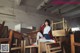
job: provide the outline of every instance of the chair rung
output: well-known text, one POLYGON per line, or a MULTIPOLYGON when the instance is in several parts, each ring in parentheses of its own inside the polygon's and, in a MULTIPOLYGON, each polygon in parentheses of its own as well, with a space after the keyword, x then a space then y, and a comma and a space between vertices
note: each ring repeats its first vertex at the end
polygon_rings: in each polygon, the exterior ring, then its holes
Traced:
POLYGON ((55 52, 53 53, 59 52, 63 51, 62 50, 59 50, 51 52, 52 53, 55 52))
POLYGON ((17 45, 16 46, 18 45, 14 43, 13 45, 17 45))
POLYGON ((20 47, 13 47, 15 48, 11 48, 11 50, 17 50, 22 48, 20 47))
POLYGON ((79 46, 80 46, 80 43, 74 43, 74 45, 79 46))
POLYGON ((37 47, 39 46, 25 46, 25 48, 32 48, 37 47))
POLYGON ((61 47, 56 47, 54 48, 49 49, 52 50, 61 49, 61 47))

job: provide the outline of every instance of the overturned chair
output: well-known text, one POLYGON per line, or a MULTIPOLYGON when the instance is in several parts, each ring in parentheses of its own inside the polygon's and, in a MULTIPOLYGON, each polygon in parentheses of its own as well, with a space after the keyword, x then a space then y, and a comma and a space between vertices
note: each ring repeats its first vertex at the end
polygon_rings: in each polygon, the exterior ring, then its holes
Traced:
MULTIPOLYGON (((62 48, 61 44, 62 40, 63 42, 66 35, 68 27, 66 19, 65 21, 63 17, 62 21, 57 22, 53 22, 52 20, 52 34, 55 38, 57 44, 55 44, 56 47, 52 48, 51 48, 48 46, 49 49, 48 48, 49 51, 47 52, 52 53, 52 51, 49 50, 55 50, 53 52, 54 53, 59 52, 63 51, 61 52, 65 53, 64 48, 62 48), (58 46, 56 46, 56 45, 57 45, 58 46)), ((48 43, 48 45, 49 45, 49 44, 48 43)))

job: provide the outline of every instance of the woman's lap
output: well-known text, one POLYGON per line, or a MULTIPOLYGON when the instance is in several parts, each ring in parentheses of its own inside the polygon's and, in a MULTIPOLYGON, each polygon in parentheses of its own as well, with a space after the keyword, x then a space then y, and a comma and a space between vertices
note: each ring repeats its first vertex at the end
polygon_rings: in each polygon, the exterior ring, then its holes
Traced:
POLYGON ((51 39, 49 35, 48 34, 44 34, 44 37, 47 39, 51 39))

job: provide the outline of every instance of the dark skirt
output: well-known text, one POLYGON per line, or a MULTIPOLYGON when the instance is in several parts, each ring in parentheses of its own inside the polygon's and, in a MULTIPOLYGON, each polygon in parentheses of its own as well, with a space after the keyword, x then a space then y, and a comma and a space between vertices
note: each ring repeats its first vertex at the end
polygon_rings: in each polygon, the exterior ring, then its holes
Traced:
POLYGON ((49 34, 43 34, 43 36, 47 39, 51 39, 49 34))

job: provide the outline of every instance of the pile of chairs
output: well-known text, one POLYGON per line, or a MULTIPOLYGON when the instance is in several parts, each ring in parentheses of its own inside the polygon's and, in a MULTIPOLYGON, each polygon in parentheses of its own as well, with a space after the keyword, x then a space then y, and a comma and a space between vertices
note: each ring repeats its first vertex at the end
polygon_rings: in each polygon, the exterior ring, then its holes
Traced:
POLYGON ((56 43, 48 42, 38 42, 38 45, 36 46, 32 46, 32 45, 36 40, 36 34, 38 33, 32 32, 33 33, 29 33, 27 36, 27 37, 29 41, 28 43, 30 44, 26 44, 27 40, 24 40, 24 53, 27 53, 25 51, 27 50, 25 49, 30 49, 29 52, 32 53, 32 49, 35 48, 35 49, 34 53, 43 53, 44 52, 49 53, 53 53, 62 52, 61 44, 57 42, 56 43), (38 50, 36 52, 36 47, 38 50))
POLYGON ((80 53, 80 31, 77 31, 72 34, 70 36, 71 42, 70 40, 71 44, 71 53, 80 53))
MULTIPOLYGON (((9 44, 9 53, 16 53, 11 51, 14 51, 23 53, 23 48, 22 50, 23 46, 23 38, 21 33, 11 30, 8 29, 8 26, 4 26, 5 22, 5 21, 1 24, 0 25, 0 44, 9 44)), ((0 50, 0 52, 1 52, 1 51, 0 50)))
POLYGON ((4 26, 5 22, 4 21, 1 25, 0 23, 0 44, 9 44, 9 49, 10 47, 9 53, 25 53, 26 51, 26 49, 30 49, 30 51, 28 52, 33 53, 31 52, 38 53, 43 53, 41 52, 52 53, 61 52, 62 51, 61 46, 59 43, 55 43, 47 42, 43 43, 43 42, 38 43, 38 45, 36 46, 32 46, 32 45, 36 40, 36 34, 38 33, 33 32, 35 33, 29 33, 28 36, 24 36, 23 38, 23 34, 22 34, 18 32, 13 30, 9 30, 8 27, 9 26, 4 26), (31 49, 35 48, 34 51, 31 49), (42 51, 43 49, 44 51, 42 51), (54 46, 55 46, 55 47, 54 48, 54 46), (42 48, 43 47, 45 48, 42 48), (38 50, 37 51, 37 49, 38 49, 38 50), (44 49, 45 49, 46 50, 44 50, 44 49), (14 51, 16 52, 13 52, 14 51))

